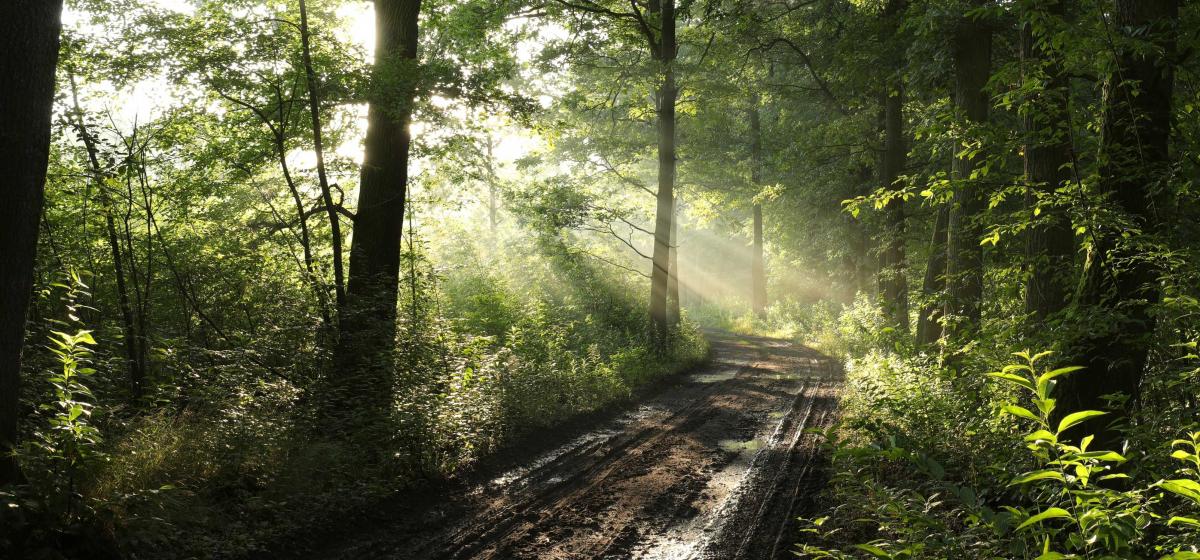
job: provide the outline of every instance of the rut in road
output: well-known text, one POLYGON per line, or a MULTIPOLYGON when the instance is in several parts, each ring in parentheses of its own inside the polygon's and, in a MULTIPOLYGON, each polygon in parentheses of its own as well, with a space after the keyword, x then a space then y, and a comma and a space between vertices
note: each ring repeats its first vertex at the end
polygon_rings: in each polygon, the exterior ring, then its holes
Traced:
POLYGON ((333 539, 306 556, 313 558, 480 559, 583 559, 587 558, 726 559, 788 558, 797 534, 792 520, 809 509, 809 501, 821 484, 819 448, 807 429, 831 424, 840 385, 840 366, 817 352, 776 339, 709 333, 714 349, 714 360, 700 371, 684 376, 628 413, 599 425, 561 446, 495 478, 422 501, 333 539))

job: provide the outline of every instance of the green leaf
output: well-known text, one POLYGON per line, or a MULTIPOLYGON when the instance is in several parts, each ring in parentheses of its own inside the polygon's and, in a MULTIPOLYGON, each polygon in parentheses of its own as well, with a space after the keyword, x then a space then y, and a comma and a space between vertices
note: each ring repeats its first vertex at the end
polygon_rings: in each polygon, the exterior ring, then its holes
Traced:
POLYGON ((1115 452, 1109 451, 1093 451, 1091 452, 1086 452, 1076 455, 1076 459, 1091 459, 1100 461, 1117 462, 1123 462, 1127 459, 1115 452))
POLYGON ((1161 482, 1160 486, 1166 490, 1200 503, 1200 483, 1189 479, 1177 479, 1161 482))
POLYGON ((1041 359, 1054 353, 1053 351, 1048 350, 1037 353, 1030 358, 1030 363, 1034 363, 1041 359))
POLYGON ((891 559, 891 555, 886 551, 879 547, 874 545, 864 544, 855 544, 855 548, 859 549, 872 555, 877 558, 891 559))
POLYGON ((1057 429, 1057 434, 1061 434, 1066 430, 1074 426, 1091 418, 1101 416, 1106 414, 1105 412, 1090 410, 1086 410, 1073 413, 1068 415, 1061 420, 1057 429))
POLYGON ((1200 553, 1185 551, 1180 551, 1163 557, 1159 560, 1200 560, 1200 553))
POLYGON ((1015 405, 1007 405, 1002 407, 1002 411, 1012 415, 1037 421, 1041 419, 1028 409, 1015 405))
POLYGON ((1056 399, 1044 398, 1039 398, 1034 400, 1035 404, 1044 416, 1049 417, 1056 407, 1056 399))
POLYGON ((1173 526, 1177 524, 1181 524, 1188 525, 1196 527, 1200 527, 1200 520, 1187 517, 1175 516, 1170 518, 1167 522, 1168 526, 1173 526))
POLYGON ((1004 380, 1018 385, 1032 391, 1034 390, 1034 384, 1029 380, 1020 376, 1003 372, 993 372, 986 375, 995 378, 1004 380))
POLYGON ((1014 485, 1025 484, 1031 482, 1040 480, 1053 479, 1060 481, 1065 481, 1064 476, 1059 472, 1055 470, 1051 470, 1047 469, 1028 473, 1016 479, 1009 483, 1010 486, 1014 485))
POLYGON ((1038 430, 1024 437, 1024 440, 1028 442, 1043 441, 1048 441, 1052 443, 1057 443, 1057 436, 1044 429, 1042 430, 1038 430))
POLYGON ((1040 395, 1047 388, 1050 381, 1058 377, 1080 370, 1085 368, 1079 366, 1070 366, 1066 367, 1055 369, 1038 376, 1037 381, 1038 391, 1040 395))
POLYGON ((1061 508, 1055 507, 1051 507, 1040 513, 1031 517, 1022 523, 1017 528, 1018 531, 1037 523, 1050 519, 1055 519, 1062 518, 1074 520, 1070 513, 1061 508))

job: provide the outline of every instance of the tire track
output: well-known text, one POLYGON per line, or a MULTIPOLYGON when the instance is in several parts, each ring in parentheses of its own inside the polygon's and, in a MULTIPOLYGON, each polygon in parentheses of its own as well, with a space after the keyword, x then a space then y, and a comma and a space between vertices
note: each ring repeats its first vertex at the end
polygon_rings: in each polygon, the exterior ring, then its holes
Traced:
POLYGON ((833 415, 838 384, 832 362, 811 350, 771 339, 716 334, 711 338, 719 361, 648 400, 643 406, 493 480, 449 492, 424 509, 415 506, 407 518, 329 543, 311 558, 402 558, 408 560, 633 558, 694 559, 784 558, 795 535, 790 519, 804 508, 801 502, 819 480, 816 440, 804 432, 810 426, 826 426, 833 415))

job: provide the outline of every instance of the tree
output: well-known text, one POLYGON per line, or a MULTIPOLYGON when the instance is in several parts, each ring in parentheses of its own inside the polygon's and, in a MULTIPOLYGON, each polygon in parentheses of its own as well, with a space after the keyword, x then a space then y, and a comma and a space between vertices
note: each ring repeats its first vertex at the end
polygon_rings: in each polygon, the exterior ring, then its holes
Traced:
MULTIPOLYGON (((671 233, 674 214, 674 192, 676 173, 676 140, 675 135, 676 121, 675 108, 678 92, 675 83, 674 64, 677 54, 675 0, 651 0, 649 9, 650 19, 657 20, 660 31, 657 38, 643 18, 638 14, 638 19, 648 40, 653 57, 660 64, 661 80, 656 96, 658 139, 658 186, 652 262, 650 310, 652 336, 657 346, 662 347, 667 343, 673 320, 669 317, 667 303, 669 287, 671 233)), ((632 7, 637 15, 636 2, 632 7)))
POLYGON ((946 286, 947 231, 950 209, 946 204, 940 204, 936 211, 932 237, 929 247, 929 254, 922 286, 923 303, 918 315, 916 340, 919 345, 931 345, 942 336, 943 330, 941 323, 944 304, 938 300, 943 297, 946 286))
POLYGON ((62 0, 11 0, 0 4, 0 75, 5 76, 5 83, 0 88, 0 160, 3 164, 6 201, 0 208, 0 253, 4 253, 4 266, 0 267, 0 486, 16 480, 21 476, 12 451, 17 441, 21 361, 26 313, 31 295, 39 224, 41 217, 49 152, 51 121, 61 24, 62 0))
MULTIPOLYGON (((975 173, 983 155, 971 133, 987 122, 990 104, 985 88, 991 74, 992 34, 989 24, 967 14, 958 20, 953 32, 952 45, 955 78, 954 99, 959 124, 965 133, 959 137, 953 166, 954 192, 947 223, 947 249, 946 272, 948 295, 946 318, 949 334, 959 340, 978 329, 980 323, 983 282, 982 219, 986 203, 975 173)), ((982 6, 982 0, 970 0, 973 7, 982 6)))
MULTIPOLYGON (((132 400, 137 401, 143 396, 146 377, 147 355, 144 334, 137 331, 125 267, 126 256, 122 246, 115 218, 115 205, 108 191, 116 180, 112 169, 113 161, 102 161, 99 142, 88 126, 79 99, 78 88, 74 74, 67 65, 69 77, 74 127, 85 148, 91 181, 96 190, 104 217, 107 240, 112 261, 122 323, 123 343, 126 354, 126 368, 129 376, 132 400)), ((129 257, 132 264, 132 253, 129 257)))
MULTIPOLYGON (((753 313, 760 316, 764 314, 767 303, 767 298, 763 241, 763 215, 761 202, 755 201, 752 208, 753 218, 752 272, 751 276, 752 288, 751 306, 753 313)), ((759 110, 759 99, 757 95, 753 97, 753 102, 749 117, 750 122, 751 164, 751 177, 752 187, 757 189, 762 187, 762 137, 759 110)))
MULTIPOLYGON (((880 95, 884 144, 879 163, 879 188, 884 191, 895 190, 905 165, 907 146, 904 118, 904 83, 901 74, 903 67, 903 52, 895 46, 895 38, 899 35, 901 15, 907 7, 907 0, 889 0, 882 13, 885 37, 882 46, 888 75, 880 95)), ((885 212, 879 282, 884 311, 893 326, 904 332, 909 331, 908 291, 906 275, 907 263, 905 245, 906 221, 903 197, 897 197, 888 202, 885 212)))
POLYGON ((402 231, 409 175, 408 161, 412 138, 409 128, 419 72, 417 53, 420 0, 375 0, 376 38, 372 91, 368 112, 368 127, 361 173, 359 197, 352 241, 345 307, 341 311, 339 319, 339 340, 334 357, 337 394, 330 396, 341 405, 360 398, 382 410, 390 394, 389 380, 393 364, 402 231))
MULTIPOLYGON (((1159 267, 1154 261, 1154 235, 1160 231, 1162 213, 1167 205, 1171 173, 1170 142, 1179 15, 1178 0, 1117 0, 1113 16, 1120 38, 1114 45, 1115 65, 1104 89, 1098 183, 1092 197, 1111 211, 1092 226, 1087 258, 1075 301, 1088 322, 1086 335, 1076 344, 1076 361, 1087 369, 1071 376, 1057 388, 1060 410, 1109 409, 1104 396, 1116 393, 1125 396, 1125 411, 1136 402, 1156 323, 1151 307, 1160 300, 1159 267)), ((1099 444, 1113 446, 1121 436, 1108 421, 1085 422, 1079 433, 1095 433, 1099 444)))
POLYGON ((331 230, 332 263, 334 274, 335 301, 338 311, 344 308, 346 303, 341 226, 337 208, 333 200, 326 166, 320 100, 319 82, 312 59, 311 35, 306 0, 299 0, 299 28, 302 44, 302 58, 308 89, 308 98, 314 148, 318 178, 322 198, 331 230))
POLYGON ((1055 203, 1056 192, 1070 181, 1075 171, 1073 163, 1071 133, 1069 126, 1070 94, 1068 79, 1059 54, 1049 47, 1055 27, 1064 15, 1064 2, 1055 0, 1029 7, 1023 15, 1020 40, 1023 71, 1028 80, 1034 80, 1037 86, 1024 110, 1023 125, 1025 137, 1025 178, 1028 184, 1027 211, 1038 214, 1027 233, 1025 262, 1029 269, 1025 298, 1025 311, 1037 322, 1064 308, 1069 300, 1069 282, 1075 245, 1070 220, 1061 203, 1055 203))

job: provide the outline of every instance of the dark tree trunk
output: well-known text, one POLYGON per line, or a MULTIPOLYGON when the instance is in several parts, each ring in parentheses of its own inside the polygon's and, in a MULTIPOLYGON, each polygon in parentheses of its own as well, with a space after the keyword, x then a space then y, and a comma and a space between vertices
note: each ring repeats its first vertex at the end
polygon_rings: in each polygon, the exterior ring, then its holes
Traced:
MULTIPOLYGON (((1069 297, 1069 280, 1073 268, 1074 238, 1069 217, 1064 208, 1038 204, 1040 199, 1050 197, 1072 178, 1072 145, 1069 124, 1069 88, 1068 79, 1057 54, 1049 53, 1040 43, 1033 25, 1027 22, 1021 28, 1021 53, 1027 79, 1036 79, 1043 85, 1031 101, 1024 119, 1025 145, 1025 173, 1028 184, 1027 207, 1031 216, 1036 207, 1040 212, 1026 234, 1026 262, 1029 276, 1026 283, 1025 310, 1035 325, 1048 316, 1065 308, 1069 297)), ((1052 1, 1039 8, 1049 18, 1060 18, 1065 14, 1062 1, 1052 1)))
POLYGON ((113 174, 101 161, 97 141, 87 126, 77 92, 74 73, 69 76, 76 130, 85 147, 92 181, 96 189, 104 217, 106 237, 110 250, 121 318, 123 345, 126 356, 126 368, 129 378, 131 400, 136 403, 143 395, 145 376, 143 356, 138 344, 141 337, 136 333, 133 309, 129 294, 128 279, 125 268, 125 258, 122 251, 121 240, 114 217, 115 206, 108 191, 113 174))
POLYGON ((280 123, 279 128, 272 127, 275 149, 282 174, 291 196, 300 233, 299 238, 302 249, 304 270, 308 281, 318 301, 323 323, 327 325, 332 325, 332 318, 327 301, 327 294, 317 275, 312 250, 312 238, 308 223, 308 216, 307 209, 302 196, 290 170, 287 160, 287 151, 284 126, 287 127, 287 119, 283 112, 283 104, 280 98, 279 109, 280 123))
POLYGON ((375 90, 368 109, 368 126, 351 254, 345 307, 339 319, 340 333, 334 361, 336 369, 331 398, 344 406, 354 403, 374 412, 386 411, 392 390, 401 244, 408 177, 408 161, 411 139, 408 127, 414 99, 420 0, 375 0, 376 36, 374 71, 375 90))
MULTIPOLYGON (((909 331, 906 245, 905 247, 906 223, 904 201, 898 198, 891 201, 885 210, 885 219, 880 260, 879 284, 884 311, 891 325, 902 332, 909 331)), ((902 85, 897 81, 888 88, 892 91, 883 95, 885 145, 881 160, 880 187, 886 189, 895 189, 905 163, 907 151, 903 123, 903 96, 902 85)))
MULTIPOLYGON (((1078 342, 1074 361, 1087 369, 1067 377, 1057 391, 1060 412, 1110 408, 1102 396, 1117 393, 1127 396, 1126 410, 1137 398, 1155 324, 1151 309, 1159 300, 1158 269, 1146 253, 1151 250, 1147 238, 1162 229, 1159 214, 1168 202, 1162 194, 1171 173, 1169 153, 1176 44, 1179 21, 1178 0, 1117 0, 1114 19, 1118 32, 1126 36, 1118 47, 1115 69, 1105 85, 1100 154, 1100 175, 1097 195, 1123 218, 1095 225, 1076 303, 1103 316, 1103 321, 1088 321, 1092 332, 1078 342), (1154 49, 1134 48, 1124 40, 1153 43, 1154 49)), ((1120 433, 1109 427, 1110 417, 1083 424, 1076 434, 1096 434, 1097 444, 1113 448, 1119 441, 1120 433)))
MULTIPOLYGON (((764 315, 767 302, 763 237, 763 224, 762 205, 756 201, 753 205, 753 233, 751 283, 751 308, 753 313, 760 316, 764 315)), ((759 100, 757 94, 753 101, 753 106, 750 112, 751 172, 751 180, 753 188, 757 189, 761 188, 762 178, 762 149, 760 117, 758 108, 759 100)))
POLYGON ((675 127, 675 109, 678 92, 674 80, 674 63, 676 55, 675 14, 674 0, 659 0, 651 3, 651 13, 658 15, 661 32, 655 49, 654 37, 648 37, 661 68, 661 82, 657 91, 658 165, 658 186, 652 262, 650 312, 652 336, 652 344, 663 349, 668 342, 671 325, 667 309, 667 296, 670 271, 670 234, 673 218, 674 187, 676 172, 675 127))
MULTIPOLYGON (((906 0, 889 0, 884 9, 885 51, 882 55, 889 73, 885 81, 881 99, 884 146, 879 162, 879 188, 886 190, 897 189, 897 183, 906 163, 907 149, 904 126, 904 85, 903 80, 904 54, 897 41, 903 11, 907 8, 906 0)), ((884 224, 882 233, 878 280, 884 312, 891 326, 902 332, 909 332, 906 242, 906 216, 903 199, 897 198, 888 203, 884 211, 884 224)))
MULTIPOLYGON (((955 158, 953 163, 954 193, 950 208, 947 232, 947 250, 946 275, 948 291, 948 300, 945 324, 950 338, 960 342, 979 328, 983 287, 982 215, 986 206, 982 189, 971 176, 984 157, 967 155, 955 158)), ((953 58, 955 74, 955 104, 960 121, 967 130, 987 122, 990 102, 984 89, 991 74, 992 31, 987 23, 965 17, 956 24, 953 39, 953 58)), ((961 142, 955 150, 963 149, 961 142)), ((973 140, 969 136, 962 141, 973 140)))
MULTIPOLYGON (((877 290, 872 286, 872 279, 878 267, 874 261, 873 236, 866 223, 858 218, 852 216, 848 217, 851 225, 852 233, 852 254, 853 261, 852 280, 855 293, 873 293, 877 290)), ((868 165, 863 165, 859 170, 854 178, 857 185, 858 195, 866 195, 874 190, 875 178, 877 171, 868 165)))
POLYGON ((949 216, 949 207, 941 204, 936 211, 933 234, 930 244, 929 254, 922 286, 923 303, 918 315, 916 340, 919 345, 929 346, 942 337, 941 315, 946 284, 945 280, 947 249, 947 227, 949 216))
POLYGON ((0 250, 4 264, 0 268, 0 487, 21 479, 18 466, 11 452, 16 444, 18 431, 21 357, 27 308, 31 298, 39 222, 41 217, 50 141, 50 129, 61 23, 62 0, 6 0, 0 3, 0 76, 5 76, 0 91, 0 166, 5 170, 1 179, 6 200, 0 206, 0 250))
POLYGON ((311 59, 311 35, 308 22, 308 16, 306 0, 299 0, 302 57, 308 86, 308 98, 318 179, 327 216, 331 230, 331 244, 335 289, 335 301, 338 312, 346 306, 346 297, 343 262, 342 236, 339 216, 333 200, 324 157, 324 146, 320 102, 319 82, 311 59))

